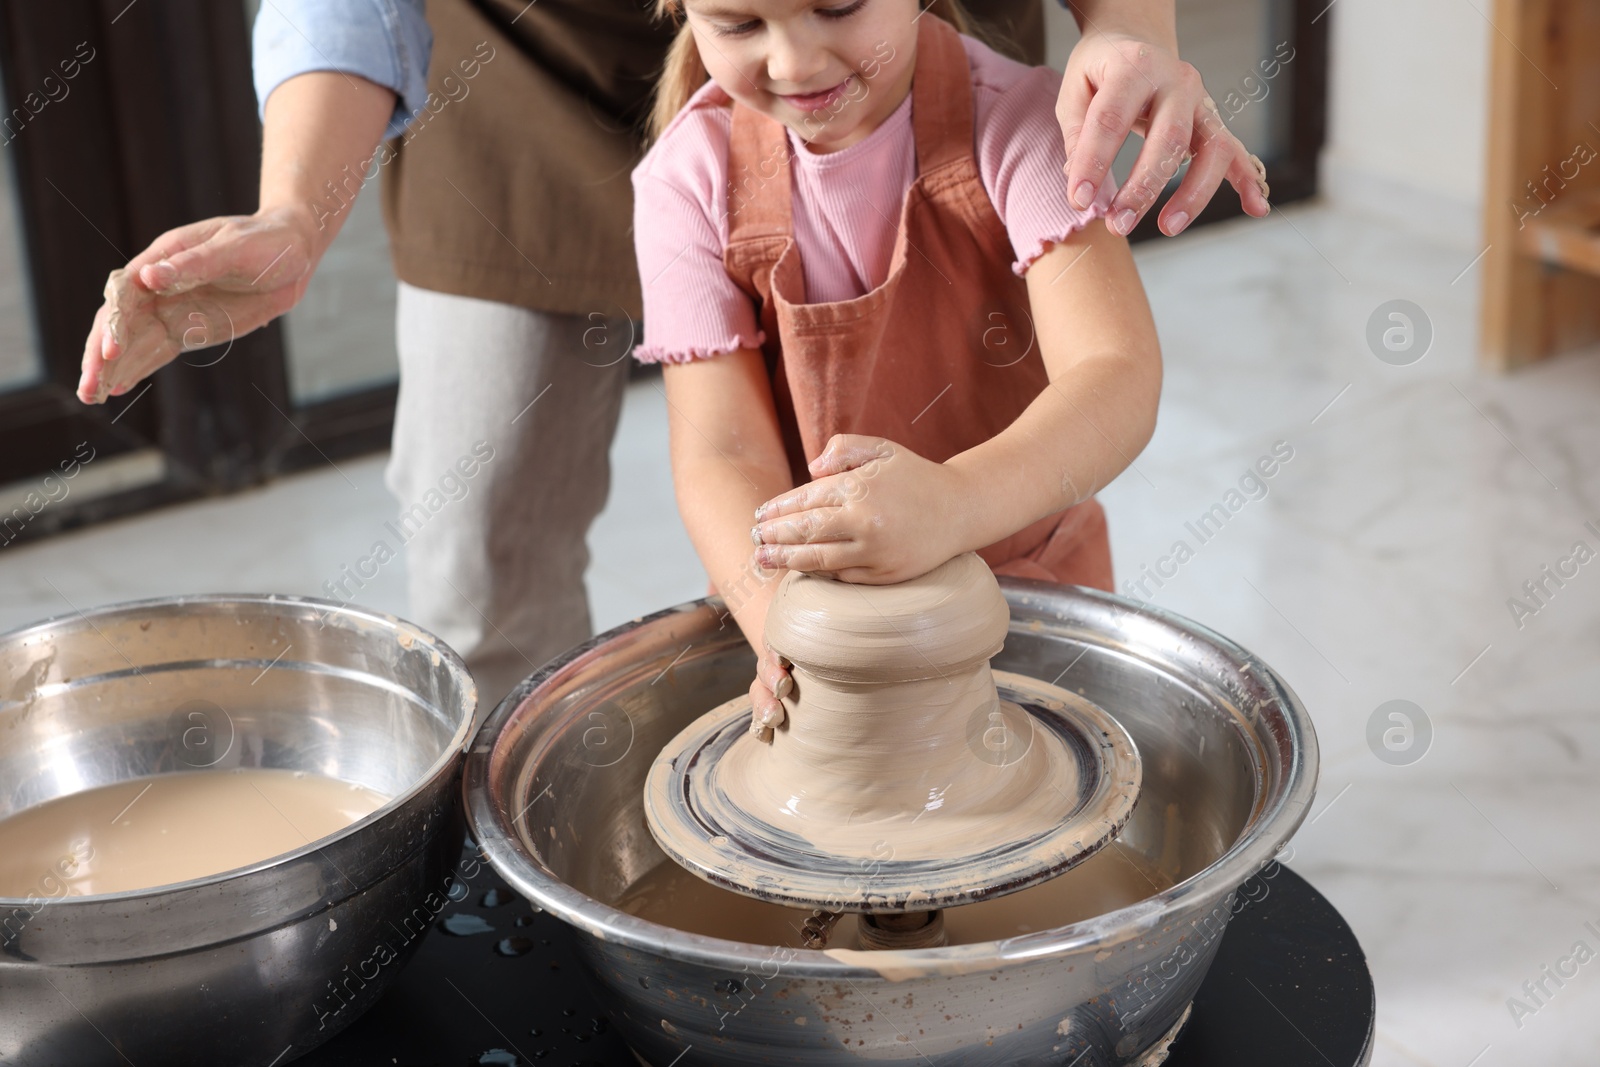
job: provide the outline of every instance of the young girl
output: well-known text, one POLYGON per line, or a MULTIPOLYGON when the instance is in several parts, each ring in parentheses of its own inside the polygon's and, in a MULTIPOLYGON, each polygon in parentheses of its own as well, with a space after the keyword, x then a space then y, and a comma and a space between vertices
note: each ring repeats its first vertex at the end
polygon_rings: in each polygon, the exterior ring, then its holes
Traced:
POLYGON ((1063 176, 1064 155, 1052 111, 1060 76, 1014 63, 961 33, 967 19, 951 0, 920 10, 918 0, 658 0, 658 10, 684 20, 660 85, 652 149, 634 172, 636 245, 643 285, 645 335, 636 357, 663 363, 674 480, 681 514, 709 575, 760 658, 752 727, 761 735, 780 722, 791 679, 762 638, 768 602, 786 568, 857 582, 890 583, 917 577, 963 551, 977 550, 996 572, 1112 589, 1105 516, 1092 495, 1128 465, 1153 433, 1160 383, 1160 349, 1128 245, 1099 222, 1114 192, 1109 181, 1088 211, 1069 206, 1063 176))

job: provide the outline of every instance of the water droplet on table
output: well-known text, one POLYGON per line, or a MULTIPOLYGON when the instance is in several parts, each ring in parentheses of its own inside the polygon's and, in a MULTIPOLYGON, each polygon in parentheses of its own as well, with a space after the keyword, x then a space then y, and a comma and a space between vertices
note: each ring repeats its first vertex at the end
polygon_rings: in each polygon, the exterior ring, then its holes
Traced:
POLYGON ((441 919, 440 928, 448 935, 462 937, 494 932, 494 927, 477 915, 466 913, 456 913, 441 919))

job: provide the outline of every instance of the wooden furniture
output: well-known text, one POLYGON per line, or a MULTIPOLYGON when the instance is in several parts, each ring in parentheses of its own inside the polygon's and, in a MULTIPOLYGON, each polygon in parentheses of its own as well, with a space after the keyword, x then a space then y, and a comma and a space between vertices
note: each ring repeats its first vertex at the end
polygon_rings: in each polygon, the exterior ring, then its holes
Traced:
POLYGON ((1503 371, 1600 339, 1600 59, 1600 5, 1590 0, 1496 0, 1493 19, 1489 135, 1481 314, 1481 349, 1485 365, 1503 371))

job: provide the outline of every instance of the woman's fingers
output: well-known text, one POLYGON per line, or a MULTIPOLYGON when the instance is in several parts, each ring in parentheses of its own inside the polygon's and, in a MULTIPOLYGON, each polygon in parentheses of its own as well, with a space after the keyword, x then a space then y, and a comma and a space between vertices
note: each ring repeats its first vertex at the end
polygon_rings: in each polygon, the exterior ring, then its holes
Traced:
POLYGON ((1223 129, 1202 142, 1179 187, 1164 207, 1158 220, 1161 231, 1170 237, 1182 232, 1207 204, 1229 170, 1248 158, 1241 143, 1229 132, 1223 129))
POLYGON ((1189 158, 1194 134, 1192 101, 1186 97, 1180 101, 1162 105, 1150 121, 1144 143, 1126 182, 1121 186, 1108 214, 1107 228, 1123 236, 1130 234, 1140 219, 1157 200, 1169 181, 1189 158))
MULTIPOLYGON (((1068 199, 1073 206, 1084 210, 1093 204, 1119 150, 1150 102, 1153 91, 1151 83, 1130 64, 1125 63, 1110 72, 1104 81, 1096 87, 1088 102, 1078 129, 1068 166, 1068 199)), ((1080 96, 1075 92, 1069 106, 1077 106, 1080 96)), ((1064 129, 1073 122, 1069 117, 1063 120, 1064 129)))
POLYGON ((1266 180, 1265 167, 1224 124, 1213 100, 1206 96, 1195 110, 1194 137, 1197 146, 1195 158, 1179 187, 1163 209, 1160 218, 1160 229, 1170 237, 1182 231, 1211 199, 1225 177, 1234 188, 1247 215, 1264 218, 1270 211, 1270 189, 1266 180))
POLYGON ((103 309, 106 313, 103 328, 102 355, 104 359, 114 359, 127 344, 130 324, 152 301, 151 293, 139 284, 133 273, 120 269, 110 272, 103 291, 103 309))
POLYGON ((115 270, 109 275, 104 292, 104 301, 97 312, 85 344, 77 395, 86 404, 102 404, 109 395, 116 395, 117 386, 125 386, 116 361, 127 353, 141 317, 147 317, 151 297, 125 270, 115 270))
POLYGON ((1074 179, 1082 180, 1082 174, 1074 170, 1075 152, 1083 131, 1085 117, 1094 94, 1094 88, 1083 75, 1070 69, 1061 86, 1055 108, 1055 114, 1062 131, 1066 163, 1063 176, 1068 179, 1067 190, 1075 188, 1074 179))
POLYGON ((103 304, 97 313, 86 341, 81 362, 81 372, 76 394, 81 403, 90 404, 102 402, 103 398, 98 395, 99 382, 104 363, 102 354, 104 323, 107 312, 103 304))
POLYGON ((196 246, 207 240, 219 229, 233 219, 225 216, 205 219, 190 223, 165 232, 127 263, 124 269, 131 274, 139 275, 145 266, 161 261, 171 255, 196 246))
POLYGON ((98 403, 128 389, 184 351, 206 348, 218 349, 213 362, 226 356, 231 342, 291 308, 303 292, 311 270, 316 242, 291 210, 255 216, 225 216, 203 220, 166 232, 106 281, 103 304, 86 339, 77 394, 86 403, 98 403))
POLYGON ((260 216, 219 217, 176 230, 164 236, 129 267, 144 286, 166 297, 208 286, 232 292, 268 293, 296 282, 311 271, 307 240, 288 216, 270 215, 260 216))
POLYGON ((1227 171, 1227 179, 1238 193, 1246 212, 1255 217, 1263 217, 1270 212, 1270 187, 1268 183, 1265 166, 1258 156, 1248 153, 1241 143, 1227 171))
POLYGON ((209 278, 201 276, 196 266, 201 261, 184 253, 178 253, 169 258, 164 257, 156 262, 142 267, 138 276, 142 284, 156 292, 169 295, 183 292, 205 283, 209 278), (180 270, 179 262, 190 268, 187 275, 180 270))
POLYGON ((272 289, 281 283, 284 266, 300 269, 302 259, 293 253, 293 241, 284 234, 276 246, 262 243, 266 235, 256 232, 245 232, 224 228, 195 247, 179 251, 141 269, 140 279, 146 286, 164 295, 175 295, 209 284, 231 289, 248 288, 272 289))
POLYGON ((116 360, 103 363, 100 369, 99 392, 104 395, 118 395, 129 390, 157 369, 171 361, 176 352, 161 321, 153 316, 143 316, 131 326, 124 345, 116 360))
POLYGON ((1146 137, 1130 174, 1107 213, 1106 224, 1109 231, 1127 236, 1187 160, 1194 160, 1160 219, 1162 232, 1171 235, 1183 231, 1212 198, 1224 178, 1233 185, 1247 214, 1261 218, 1270 211, 1268 188, 1259 162, 1227 130, 1196 69, 1163 47, 1117 35, 1090 34, 1072 50, 1055 109, 1068 155, 1066 169, 1068 202, 1081 209, 1092 205, 1109 179, 1111 164, 1131 131, 1146 137))
POLYGON ((118 271, 108 280, 105 299, 86 340, 77 396, 85 403, 100 403, 108 396, 130 388, 183 353, 207 348, 212 354, 189 361, 195 366, 209 366, 228 356, 233 341, 287 310, 294 302, 294 293, 286 287, 269 293, 232 293, 209 287, 171 296, 155 295, 126 272, 118 271))

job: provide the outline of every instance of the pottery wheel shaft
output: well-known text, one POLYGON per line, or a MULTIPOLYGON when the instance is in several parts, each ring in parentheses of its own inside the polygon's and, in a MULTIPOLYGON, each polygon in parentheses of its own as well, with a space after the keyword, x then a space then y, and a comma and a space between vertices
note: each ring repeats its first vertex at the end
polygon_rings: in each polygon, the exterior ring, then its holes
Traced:
POLYGON ((792 572, 783 579, 767 621, 767 641, 792 663, 793 689, 784 699, 787 718, 767 744, 750 735, 748 696, 725 703, 695 721, 664 748, 649 772, 644 795, 647 822, 663 850, 692 873, 736 892, 793 907, 867 914, 859 929, 868 947, 922 947, 943 942, 941 909, 1018 891, 1067 870, 1109 842, 1133 813, 1142 776, 1137 752, 1127 732, 1103 710, 1076 694, 1024 676, 990 671, 989 660, 1002 647, 1010 617, 990 569, 970 553, 910 582, 887 586, 852 585, 792 572))

